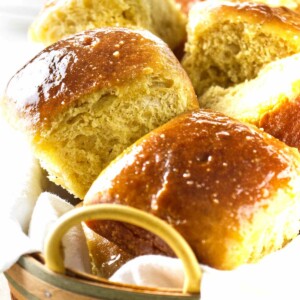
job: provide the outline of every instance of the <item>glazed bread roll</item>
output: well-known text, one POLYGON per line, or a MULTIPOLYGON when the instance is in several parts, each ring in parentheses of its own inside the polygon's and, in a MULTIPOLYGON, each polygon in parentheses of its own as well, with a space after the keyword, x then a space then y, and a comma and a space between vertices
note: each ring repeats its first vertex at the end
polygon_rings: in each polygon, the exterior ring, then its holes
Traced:
POLYGON ((192 82, 199 97, 211 86, 218 85, 225 88, 255 77, 264 65, 272 61, 300 52, 300 15, 284 7, 270 7, 264 4, 246 3, 234 3, 214 1, 209 1, 195 4, 189 14, 188 33, 188 41, 185 47, 186 52, 183 58, 182 63, 192 82))
POLYGON ((189 79, 174 55, 164 42, 147 31, 133 30, 121 28, 107 28, 84 32, 60 41, 45 49, 13 76, 8 85, 1 103, 4 111, 9 121, 27 134, 30 140, 35 154, 40 160, 42 166, 48 171, 51 181, 65 188, 72 194, 82 199, 92 183, 106 165, 127 147, 143 135, 181 113, 198 107, 198 101, 189 79))
POLYGON ((120 267, 134 257, 128 253, 124 251, 115 244, 109 241, 103 237, 99 235, 92 230, 83 223, 83 228, 90 256, 92 270, 92 274, 103 278, 110 278, 120 267))
POLYGON ((146 29, 163 39, 171 48, 176 48, 185 39, 186 33, 185 29, 186 21, 186 17, 178 8, 173 0, 70 0, 52 0, 47 2, 45 6, 31 26, 29 32, 31 39, 37 42, 41 42, 47 45, 51 44, 67 36, 86 30, 98 28, 116 26, 146 29))
POLYGON ((274 62, 267 65, 261 70, 256 78, 226 89, 217 86, 209 88, 199 100, 202 106, 225 114, 234 118, 254 124, 289 145, 300 149, 300 75, 298 70, 300 69, 300 53, 274 62))
MULTIPOLYGON (((191 246, 200 262, 219 269, 232 269, 242 264, 255 262, 263 256, 282 247, 298 234, 300 226, 300 200, 299 196, 300 178, 300 156, 298 151, 257 129, 219 113, 206 110, 199 110, 180 115, 142 138, 124 152, 101 173, 85 197, 84 205, 92 205, 98 203, 114 203, 132 206, 155 215, 164 220, 178 230, 191 246)), ((119 245, 125 251, 133 255, 160 252, 169 255, 168 250, 152 236, 138 228, 121 223, 98 221, 91 221, 86 224, 96 232, 119 245)))

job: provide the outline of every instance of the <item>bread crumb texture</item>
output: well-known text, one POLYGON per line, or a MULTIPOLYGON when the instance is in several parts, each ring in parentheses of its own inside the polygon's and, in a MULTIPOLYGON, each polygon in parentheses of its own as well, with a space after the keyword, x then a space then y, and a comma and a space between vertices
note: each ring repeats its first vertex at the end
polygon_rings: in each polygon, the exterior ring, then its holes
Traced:
POLYGON ((300 15, 284 7, 270 7, 263 4, 248 3, 210 2, 197 3, 190 12, 188 26, 188 38, 182 63, 192 81, 198 96, 202 95, 209 87, 217 85, 225 88, 254 78, 265 64, 300 52, 300 15))
POLYGON ((164 42, 147 31, 132 30, 119 28, 107 28, 81 33, 61 41, 45 49, 15 75, 8 84, 3 102, 12 123, 15 123, 30 136, 34 150, 42 165, 48 172, 51 180, 65 188, 81 199, 101 170, 123 150, 143 135, 181 113, 199 107, 196 95, 189 79, 174 55, 164 42))
POLYGON ((98 28, 115 26, 120 27, 147 29, 161 38, 172 48, 176 47, 184 41, 186 33, 185 34, 186 16, 178 9, 173 0, 70 0, 57 0, 48 2, 30 27, 29 34, 32 40, 49 45, 67 36, 86 30, 98 28))
POLYGON ((93 93, 81 99, 82 103, 78 107, 74 107, 59 116, 52 124, 52 129, 44 137, 39 137, 34 141, 37 153, 41 160, 42 166, 49 172, 52 181, 65 187, 76 195, 82 198, 93 181, 105 166, 127 147, 149 131, 157 127, 188 108, 185 97, 182 102, 172 82, 150 77, 136 85, 129 85, 121 89, 114 89, 93 93))
POLYGON ((200 98, 201 106, 215 110, 240 120, 254 124, 284 142, 290 146, 300 148, 300 97, 300 78, 298 72, 300 65, 300 53, 295 55, 272 62, 261 69, 257 76, 253 79, 228 88, 223 88, 218 86, 214 86, 208 89, 200 98))

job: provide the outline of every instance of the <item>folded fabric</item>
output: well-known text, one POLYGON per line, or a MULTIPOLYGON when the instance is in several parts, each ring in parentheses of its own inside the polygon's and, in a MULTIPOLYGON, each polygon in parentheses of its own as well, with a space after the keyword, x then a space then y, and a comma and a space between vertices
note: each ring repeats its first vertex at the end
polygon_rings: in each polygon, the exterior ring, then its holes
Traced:
POLYGON ((135 258, 124 265, 110 278, 111 281, 137 285, 142 286, 162 287, 171 288, 182 288, 184 280, 184 274, 182 264, 179 259, 173 258, 157 255, 146 255, 135 258))
POLYGON ((2 242, 0 249, 0 273, 3 272, 13 265, 19 258, 21 255, 29 253, 36 252, 37 250, 32 243, 28 236, 23 232, 21 227, 19 223, 12 219, 8 218, 4 218, 0 217, 0 227, 1 229, 0 234, 0 238, 2 242))
MULTIPOLYGON (((231 271, 222 271, 210 268, 202 265, 200 266, 203 271, 203 276, 201 286, 201 300, 208 300, 225 299, 238 300, 243 299, 250 300, 262 300, 287 299, 292 300, 300 299, 300 293, 298 285, 298 280, 300 273, 300 237, 298 237, 281 250, 267 256, 258 263, 245 265, 231 271)), ((133 259, 119 269, 110 279, 115 282, 119 282, 136 285, 157 287, 182 288, 184 280, 184 272, 181 262, 177 259, 160 256, 147 255, 133 259)))
MULTIPOLYGON (((43 192, 39 197, 34 209, 31 220, 28 234, 30 239, 38 251, 43 252, 45 238, 60 216, 74 208, 74 206, 57 196, 47 192, 43 192)), ((91 273, 91 268, 88 249, 81 224, 79 224, 69 230, 62 239, 62 243, 64 250, 65 266, 72 269, 84 272, 91 273)))
MULTIPOLYGON (((5 242, 1 248, 0 263, 0 273, 6 270, 11 266, 24 254, 36 252, 43 252, 44 248, 44 242, 45 238, 60 216, 74 208, 73 206, 57 196, 47 192, 45 192, 40 194, 34 208, 30 224, 28 236, 24 233, 18 221, 14 218, 5 217, 0 219, 0 228, 7 230, 1 230, 0 235, 1 240, 5 242)), ((62 243, 64 249, 65 261, 65 266, 72 269, 84 272, 91 273, 90 263, 88 250, 84 234, 80 223, 71 229, 63 238, 62 243)))
POLYGON ((36 251, 36 249, 26 234, 34 206, 37 199, 42 190, 42 172, 38 163, 32 154, 29 147, 22 137, 11 129, 0 119, 0 137, 3 142, 1 146, 0 165, 0 179, 2 183, 0 192, 1 197, 0 214, 0 237, 2 242, 0 249, 0 272, 4 271, 17 261, 20 256, 24 254, 36 251))
POLYGON ((32 212, 36 201, 43 188, 43 184, 44 178, 39 164, 33 155, 29 146, 22 135, 11 128, 0 118, 0 137, 2 142, 1 145, 0 166, 1 194, 1 201, 0 218, 9 218, 19 223, 23 231, 27 232, 32 212))
MULTIPOLYGON (((11 266, 24 254, 43 251, 44 238, 55 222, 61 215, 74 208, 72 205, 61 199, 57 196, 49 193, 42 193, 46 180, 38 162, 34 157, 29 146, 24 139, 22 135, 16 132, 5 124, 0 117, 0 136, 3 143, 1 148, 0 165, 0 179, 3 184, 1 186, 0 223, 0 236, 2 243, 0 250, 0 273, 6 270, 11 266), (29 237, 27 234, 30 223, 29 237)), ((67 267, 72 267, 81 271, 90 272, 89 256, 83 231, 80 224, 67 233, 63 239, 63 245, 65 249, 65 263, 67 267)))

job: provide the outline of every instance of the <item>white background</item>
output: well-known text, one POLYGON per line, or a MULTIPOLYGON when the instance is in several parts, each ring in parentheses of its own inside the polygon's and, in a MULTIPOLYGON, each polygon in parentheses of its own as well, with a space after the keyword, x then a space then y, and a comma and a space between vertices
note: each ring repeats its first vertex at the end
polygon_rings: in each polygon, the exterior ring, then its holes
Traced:
MULTIPOLYGON (((32 44, 27 37, 28 28, 34 18, 42 6, 44 0, 1 0, 0 3, 0 94, 2 94, 8 81, 12 75, 37 53, 41 46, 32 44)), ((0 273, 0 299, 5 300, 10 299, 9 294, 4 276, 0 273)), ((0 228, 0 230, 5 230, 4 228, 0 228)))
POLYGON ((10 77, 21 67, 40 49, 40 45, 35 45, 27 39, 27 34, 28 28, 34 18, 37 14, 44 0, 1 0, 0 3, 0 92, 2 93, 10 77))

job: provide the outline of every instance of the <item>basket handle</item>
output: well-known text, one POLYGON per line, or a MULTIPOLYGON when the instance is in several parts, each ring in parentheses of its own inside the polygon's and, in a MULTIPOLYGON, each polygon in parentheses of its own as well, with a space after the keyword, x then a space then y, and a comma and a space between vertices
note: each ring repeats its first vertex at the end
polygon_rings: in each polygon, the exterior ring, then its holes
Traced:
POLYGON ((101 220, 109 220, 125 222, 141 227, 155 234, 164 240, 171 248, 177 256, 182 260, 185 274, 183 293, 200 293, 200 284, 202 273, 195 255, 183 237, 172 227, 164 221, 148 213, 132 207, 114 204, 96 204, 89 206, 79 207, 68 212, 58 219, 57 223, 48 235, 45 244, 45 262, 47 267, 54 272, 65 273, 64 261, 61 244, 61 240, 65 233, 72 227, 83 221, 98 219, 101 220))

